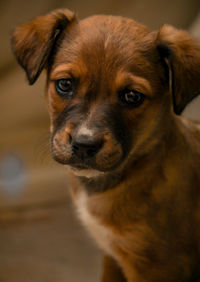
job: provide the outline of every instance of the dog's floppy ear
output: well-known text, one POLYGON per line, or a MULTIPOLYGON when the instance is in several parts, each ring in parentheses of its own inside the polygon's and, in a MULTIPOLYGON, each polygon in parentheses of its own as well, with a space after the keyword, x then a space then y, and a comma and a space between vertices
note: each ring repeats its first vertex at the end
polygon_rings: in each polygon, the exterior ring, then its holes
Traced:
POLYGON ((170 82, 171 89, 174 108, 175 114, 180 114, 188 103, 195 97, 200 93, 200 47, 197 42, 187 32, 180 30, 168 25, 163 25, 160 29, 157 34, 156 44, 159 51, 161 57, 165 62, 168 66, 170 82))
POLYGON ((42 70, 46 65, 53 48, 54 48, 56 42, 66 28, 71 23, 76 19, 74 13, 68 10, 64 9, 62 10, 56 10, 46 15, 38 17, 27 23, 21 25, 14 30, 11 41, 13 51, 19 63, 23 68, 26 72, 29 83, 32 84, 36 81, 42 70))

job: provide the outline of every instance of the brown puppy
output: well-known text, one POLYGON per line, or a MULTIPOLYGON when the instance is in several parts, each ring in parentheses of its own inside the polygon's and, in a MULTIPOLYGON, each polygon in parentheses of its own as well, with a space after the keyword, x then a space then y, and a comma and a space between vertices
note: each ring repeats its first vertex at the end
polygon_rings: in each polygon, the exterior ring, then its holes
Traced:
POLYGON ((155 32, 132 20, 114 16, 94 16, 78 22, 74 13, 67 10, 57 10, 47 15, 39 17, 17 28, 13 34, 12 46, 19 63, 25 69, 30 84, 34 83, 44 68, 47 72, 47 85, 46 98, 51 120, 51 149, 54 158, 67 167, 71 181, 72 195, 80 217, 105 253, 104 270, 102 281, 155 282, 195 281, 200 275, 200 126, 179 116, 186 104, 200 92, 200 46, 185 32, 166 25, 155 32))

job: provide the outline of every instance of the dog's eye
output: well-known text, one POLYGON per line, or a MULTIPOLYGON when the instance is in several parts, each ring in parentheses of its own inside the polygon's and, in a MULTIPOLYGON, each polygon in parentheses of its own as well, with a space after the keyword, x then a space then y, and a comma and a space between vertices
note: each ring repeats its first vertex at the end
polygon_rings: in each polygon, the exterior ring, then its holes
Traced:
POLYGON ((141 93, 137 91, 128 89, 125 89, 121 91, 119 95, 120 101, 121 102, 124 104, 131 105, 136 107, 140 105, 141 105, 144 100, 145 97, 144 94, 141 93))
POLYGON ((73 95, 74 91, 74 84, 72 79, 60 79, 55 81, 55 88, 57 92, 60 96, 65 97, 65 96, 68 97, 73 95))

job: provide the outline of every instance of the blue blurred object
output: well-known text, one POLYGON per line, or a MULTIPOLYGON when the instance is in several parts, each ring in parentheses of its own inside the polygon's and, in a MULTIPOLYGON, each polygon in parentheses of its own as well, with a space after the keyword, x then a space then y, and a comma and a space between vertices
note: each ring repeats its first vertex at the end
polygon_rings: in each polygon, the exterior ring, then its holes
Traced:
POLYGON ((27 175, 23 161, 14 153, 10 153, 6 155, 5 155, 0 164, 0 185, 3 190, 4 193, 9 195, 10 196, 16 196, 16 195, 21 193, 23 190, 27 181, 27 175))

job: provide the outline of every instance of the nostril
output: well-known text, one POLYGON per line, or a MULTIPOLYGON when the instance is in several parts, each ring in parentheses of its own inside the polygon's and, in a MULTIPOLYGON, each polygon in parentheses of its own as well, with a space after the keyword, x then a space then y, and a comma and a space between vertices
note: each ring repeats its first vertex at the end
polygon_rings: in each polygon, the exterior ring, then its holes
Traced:
POLYGON ((79 150, 79 146, 75 144, 72 145, 72 150, 74 153, 78 151, 79 150))
POLYGON ((69 144, 73 143, 72 142, 72 137, 70 133, 69 135, 69 144))
POLYGON ((93 147, 88 149, 87 152, 88 157, 92 157, 98 152, 99 148, 99 146, 93 146, 93 147))

